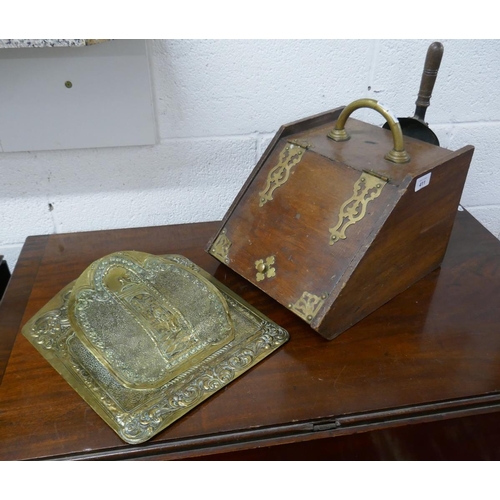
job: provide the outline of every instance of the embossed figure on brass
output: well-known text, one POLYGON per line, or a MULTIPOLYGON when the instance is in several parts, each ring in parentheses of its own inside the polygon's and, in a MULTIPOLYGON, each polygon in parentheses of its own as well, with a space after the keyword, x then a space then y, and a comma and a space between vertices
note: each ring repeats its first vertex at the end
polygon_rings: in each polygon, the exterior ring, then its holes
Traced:
POLYGON ((222 345, 234 337, 233 328, 225 301, 216 287, 187 267, 154 256, 144 257, 138 252, 124 252, 103 258, 88 269, 75 283, 69 302, 68 316, 77 336, 100 362, 125 386, 133 388, 155 388, 167 382, 203 357, 214 352, 222 345))

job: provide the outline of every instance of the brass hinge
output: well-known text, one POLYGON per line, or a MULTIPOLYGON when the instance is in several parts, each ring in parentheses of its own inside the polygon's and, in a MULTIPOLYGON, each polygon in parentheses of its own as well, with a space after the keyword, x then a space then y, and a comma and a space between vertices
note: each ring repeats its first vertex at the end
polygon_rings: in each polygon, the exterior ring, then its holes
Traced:
POLYGON ((387 183, 390 183, 390 178, 372 170, 364 169, 363 172, 367 173, 382 180, 387 183))
POLYGON ((298 146, 307 150, 313 148, 314 146, 313 144, 306 140, 302 139, 298 138, 300 139, 292 139, 287 141, 287 142, 296 146, 298 146))
POLYGON ((360 177, 353 186, 353 193, 351 197, 344 202, 340 209, 336 226, 329 228, 330 236, 329 244, 332 245, 339 241, 347 239, 346 230, 352 225, 363 219, 367 211, 367 204, 378 197, 387 182, 381 178, 373 175, 369 172, 363 171, 360 177))
POLYGON ((307 148, 292 142, 288 142, 280 153, 278 163, 269 171, 264 189, 258 193, 259 199, 259 207, 263 206, 268 202, 273 200, 273 192, 279 188, 287 182, 290 176, 290 170, 298 164, 302 159, 307 148))

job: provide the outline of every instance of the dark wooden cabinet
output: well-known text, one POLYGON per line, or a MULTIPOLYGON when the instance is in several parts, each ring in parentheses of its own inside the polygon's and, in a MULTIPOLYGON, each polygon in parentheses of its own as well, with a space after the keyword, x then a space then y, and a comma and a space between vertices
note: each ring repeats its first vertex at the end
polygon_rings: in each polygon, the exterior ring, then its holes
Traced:
POLYGON ((304 321, 204 251, 205 244, 220 226, 220 222, 31 237, 25 244, 0 309, 0 367, 4 372, 0 390, 0 460, 38 459, 196 459, 211 460, 380 459, 384 460, 459 459, 500 459, 500 369, 500 242, 464 210, 457 214, 448 250, 441 266, 330 342, 318 335, 304 321), (156 254, 180 253, 195 262, 291 333, 291 340, 272 355, 146 443, 134 446, 124 443, 20 334, 21 327, 50 299, 95 260, 111 252, 131 249, 156 254))

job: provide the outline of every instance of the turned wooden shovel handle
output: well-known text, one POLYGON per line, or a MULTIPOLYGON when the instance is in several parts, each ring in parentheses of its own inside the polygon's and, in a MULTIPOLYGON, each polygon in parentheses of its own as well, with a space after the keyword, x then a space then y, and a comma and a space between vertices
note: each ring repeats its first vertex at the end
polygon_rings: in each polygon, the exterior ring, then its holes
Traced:
POLYGON ((444 49, 443 45, 439 42, 434 42, 429 47, 427 53, 421 80, 420 87, 416 103, 415 118, 424 123, 424 119, 427 108, 430 104, 430 101, 442 58, 444 49))

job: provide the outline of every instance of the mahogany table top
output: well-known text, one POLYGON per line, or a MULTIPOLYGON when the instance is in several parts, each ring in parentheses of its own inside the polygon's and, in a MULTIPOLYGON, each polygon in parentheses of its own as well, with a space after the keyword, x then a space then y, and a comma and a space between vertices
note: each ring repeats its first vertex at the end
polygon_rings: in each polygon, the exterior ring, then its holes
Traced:
POLYGON ((324 340, 303 321, 205 252, 204 247, 218 227, 218 222, 28 237, 0 308, 0 417, 0 460, 67 458, 109 459, 208 458, 213 454, 250 453, 260 447, 277 446, 274 451, 294 445, 305 447, 333 441, 356 444, 360 434, 387 429, 416 429, 421 422, 440 425, 444 420, 485 416, 492 422, 500 408, 500 242, 465 211, 459 212, 443 265, 332 341, 324 340), (94 260, 118 250, 135 250, 158 254, 179 253, 192 260, 288 331, 292 339, 283 347, 149 441, 140 445, 126 445, 20 334, 21 326, 63 287, 76 278, 94 260))

